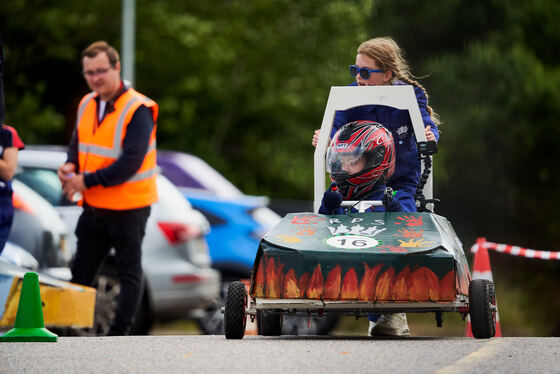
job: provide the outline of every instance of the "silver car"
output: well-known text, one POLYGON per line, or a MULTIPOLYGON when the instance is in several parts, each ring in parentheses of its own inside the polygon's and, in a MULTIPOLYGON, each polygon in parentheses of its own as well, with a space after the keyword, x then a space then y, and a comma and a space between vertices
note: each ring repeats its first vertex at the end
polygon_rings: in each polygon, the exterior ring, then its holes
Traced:
POLYGON ((12 185, 13 191, 14 217, 8 240, 24 249, 37 260, 39 268, 51 268, 62 266, 69 261, 71 255, 69 245, 69 239, 71 232, 54 207, 38 193, 23 183, 17 180, 13 180, 12 185))
MULTIPOLYGON (((209 224, 205 217, 193 208, 177 189, 165 177, 158 175, 157 182, 159 201, 152 205, 151 215, 148 220, 142 248, 142 264, 146 280, 145 295, 131 333, 141 334, 148 333, 153 323, 160 320, 168 320, 186 317, 190 312, 206 307, 220 292, 220 274, 210 267, 211 263, 205 236, 209 229, 209 224)), ((15 178, 36 191, 54 205, 69 228, 74 231, 82 208, 63 197, 61 185, 56 174, 57 168, 66 161, 66 153, 62 147, 44 146, 28 146, 18 154, 18 169, 15 178)), ((95 324, 93 334, 104 334, 108 329, 114 313, 119 288, 113 256, 109 256, 98 278, 95 324)), ((73 233, 69 240, 70 253, 75 253, 76 239, 73 233)))

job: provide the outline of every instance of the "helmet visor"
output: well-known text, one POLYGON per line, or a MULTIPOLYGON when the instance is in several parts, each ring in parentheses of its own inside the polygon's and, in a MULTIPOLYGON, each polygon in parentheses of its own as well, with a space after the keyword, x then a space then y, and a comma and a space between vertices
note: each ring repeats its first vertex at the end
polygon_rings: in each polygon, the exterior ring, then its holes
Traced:
POLYGON ((385 150, 384 147, 378 147, 373 150, 369 150, 361 147, 356 147, 349 151, 346 149, 336 149, 339 147, 331 145, 327 153, 327 172, 334 178, 338 179, 345 178, 364 173, 377 167, 383 162, 385 150))

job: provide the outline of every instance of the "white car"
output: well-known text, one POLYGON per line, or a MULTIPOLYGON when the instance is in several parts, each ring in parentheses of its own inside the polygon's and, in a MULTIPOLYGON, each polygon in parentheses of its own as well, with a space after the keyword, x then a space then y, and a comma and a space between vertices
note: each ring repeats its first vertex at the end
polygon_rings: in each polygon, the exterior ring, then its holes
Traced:
MULTIPOLYGON (((209 229, 209 224, 205 217, 193 208, 177 189, 165 177, 158 175, 157 182, 159 201, 152 205, 151 215, 148 220, 142 248, 142 264, 146 281, 145 291, 141 307, 131 333, 148 333, 154 321, 184 318, 192 311, 204 308, 216 298, 220 291, 220 274, 212 268, 205 236, 209 229)), ((62 195, 61 185, 56 174, 58 167, 66 161, 65 148, 52 146, 27 146, 18 155, 18 169, 15 178, 36 191, 54 205, 72 232, 83 209, 67 199, 62 195)), ((119 289, 113 257, 109 256, 105 264, 97 283, 97 301, 94 333, 103 334, 107 331, 114 312, 119 289)), ((70 253, 75 253, 76 239, 73 233, 69 240, 70 253)))
POLYGON ((12 180, 14 212, 14 217, 8 240, 24 249, 37 260, 39 268, 52 268, 61 266, 68 262, 71 255, 69 245, 69 239, 71 232, 54 207, 38 193, 23 183, 17 180, 12 180))

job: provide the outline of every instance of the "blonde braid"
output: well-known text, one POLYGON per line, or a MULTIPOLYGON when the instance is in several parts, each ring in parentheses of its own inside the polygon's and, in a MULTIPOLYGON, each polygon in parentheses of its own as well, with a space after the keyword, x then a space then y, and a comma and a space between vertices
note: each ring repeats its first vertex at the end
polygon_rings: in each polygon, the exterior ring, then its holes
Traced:
MULTIPOLYGON (((366 55, 373 59, 384 71, 391 71, 393 75, 392 80, 399 80, 422 89, 426 97, 428 103, 429 96, 425 88, 417 81, 413 79, 414 77, 411 73, 408 65, 404 57, 404 53, 398 45, 392 38, 386 37, 379 37, 363 42, 358 48, 357 53, 366 55)), ((433 121, 436 125, 440 125, 439 115, 427 104, 427 110, 433 121)))
POLYGON ((432 119, 432 120, 436 125, 440 125, 440 121, 439 116, 428 103, 429 103, 429 96, 426 90, 419 82, 408 77, 403 75, 401 75, 397 72, 395 75, 396 79, 400 80, 406 83, 417 87, 421 89, 424 93, 426 97, 426 108, 428 113, 432 119))

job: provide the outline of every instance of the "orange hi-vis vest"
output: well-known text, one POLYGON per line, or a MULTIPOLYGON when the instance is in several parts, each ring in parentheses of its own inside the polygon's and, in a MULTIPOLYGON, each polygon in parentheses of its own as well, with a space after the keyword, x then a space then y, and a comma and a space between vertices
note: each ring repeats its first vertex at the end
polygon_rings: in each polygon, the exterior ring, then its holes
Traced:
POLYGON ((107 113, 100 126, 98 121, 96 97, 97 93, 93 92, 83 97, 79 106, 77 120, 77 132, 80 173, 91 173, 109 166, 117 160, 122 152, 122 145, 130 122, 135 111, 142 105, 150 108, 153 114, 154 126, 150 138, 149 147, 142 164, 138 171, 127 181, 119 185, 104 187, 100 185, 86 189, 83 194, 84 201, 90 206, 97 208, 116 210, 125 210, 146 207, 157 201, 156 179, 157 175, 156 152, 156 128, 158 112, 158 106, 155 102, 129 87, 116 101, 113 112, 107 113))

